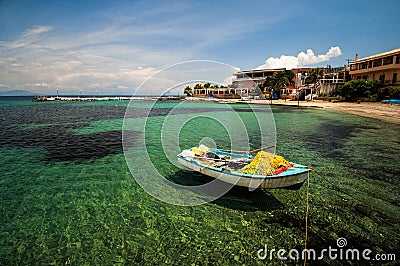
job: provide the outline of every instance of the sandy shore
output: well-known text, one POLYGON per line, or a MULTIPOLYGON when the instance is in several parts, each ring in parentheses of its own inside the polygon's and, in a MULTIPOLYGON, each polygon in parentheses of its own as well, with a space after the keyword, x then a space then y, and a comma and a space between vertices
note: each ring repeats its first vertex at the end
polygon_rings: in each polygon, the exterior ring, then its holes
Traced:
MULTIPOLYGON (((362 102, 358 104, 357 102, 334 102, 334 103, 326 101, 300 101, 299 105, 300 107, 319 108, 323 108, 335 110, 349 113, 357 115, 381 120, 393 123, 400 124, 400 104, 387 104, 379 102, 362 102)), ((298 103, 297 101, 273 100, 271 105, 283 105, 297 107, 298 103)), ((186 100, 193 101, 216 101, 216 98, 199 98, 191 97, 186 100)), ((258 104, 271 104, 271 100, 251 100, 251 103, 258 104)), ((233 99, 231 100, 218 100, 221 102, 230 103, 234 103, 238 101, 233 99)))
MULTIPOLYGON (((360 104, 349 102, 338 102, 334 103, 323 101, 310 101, 308 102, 300 101, 300 107, 312 107, 332 109, 334 110, 341 111, 353 114, 372 118, 379 119, 393 123, 400 124, 400 104, 386 104, 378 102, 361 102, 360 104)), ((272 104, 288 105, 293 106, 297 106, 297 101, 274 100, 272 104)))

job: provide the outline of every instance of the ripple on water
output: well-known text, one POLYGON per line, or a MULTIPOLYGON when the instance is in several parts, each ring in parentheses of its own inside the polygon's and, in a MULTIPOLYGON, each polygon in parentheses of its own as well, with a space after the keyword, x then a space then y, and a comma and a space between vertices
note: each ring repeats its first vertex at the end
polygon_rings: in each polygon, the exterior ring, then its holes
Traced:
MULTIPOLYGON (((126 109, 111 103, 76 103, 0 105, 0 199, 2 203, 0 207, 0 265, 27 264, 181 264, 229 264, 262 265, 266 262, 258 260, 256 252, 267 244, 269 248, 303 248, 306 186, 297 191, 277 190, 250 192, 243 188, 235 188, 214 202, 194 207, 177 206, 158 201, 145 192, 134 180, 129 171, 122 153, 120 123, 126 109)), ((346 237, 349 248, 370 249, 375 253, 396 253, 400 242, 399 228, 400 216, 398 176, 400 171, 397 161, 400 154, 399 126, 359 117, 323 110, 301 109, 273 106, 277 126, 278 152, 293 161, 313 165, 316 171, 311 173, 309 231, 308 247, 318 249, 336 246, 337 237, 346 237), (338 192, 326 179, 342 189, 338 192)), ((157 135, 163 118, 179 103, 158 103, 151 111, 148 103, 138 103, 129 115, 134 121, 150 111, 151 117, 148 125, 153 131, 146 135, 146 145, 152 148, 151 157, 162 151, 157 135)), ((161 156, 156 165, 171 180, 181 184, 200 184, 211 180, 201 175, 180 170, 161 156)), ((215 112, 224 112, 229 109, 213 103, 193 103, 191 107, 175 110, 176 114, 215 112)), ((189 128, 183 128, 180 145, 192 145, 204 137, 205 131, 191 133, 189 128)), ((213 133, 218 143, 229 145, 227 137, 217 130, 213 133)), ((241 117, 249 118, 251 113, 247 106, 236 107, 241 117)), ((131 130, 133 142, 128 145, 135 145, 135 139, 144 137, 142 132, 131 130)), ((257 129, 251 129, 252 140, 257 144, 257 129)), ((193 128, 206 128, 209 124, 202 126, 200 121, 193 128)), ((251 125, 252 119, 245 119, 251 125)))

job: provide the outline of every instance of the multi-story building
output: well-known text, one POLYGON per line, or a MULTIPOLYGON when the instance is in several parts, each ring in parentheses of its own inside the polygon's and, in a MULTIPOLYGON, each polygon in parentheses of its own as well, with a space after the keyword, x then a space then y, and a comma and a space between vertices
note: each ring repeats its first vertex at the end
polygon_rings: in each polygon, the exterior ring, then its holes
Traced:
POLYGON ((327 95, 331 94, 334 90, 340 86, 344 86, 345 82, 350 80, 349 69, 349 68, 345 66, 343 67, 337 67, 333 68, 329 66, 326 68, 324 68, 324 72, 323 76, 319 79, 317 80, 316 89, 316 93, 320 95, 327 95))
POLYGON ((230 87, 234 90, 235 94, 237 94, 243 97, 252 96, 258 96, 263 93, 256 87, 263 84, 267 77, 272 75, 277 72, 281 71, 285 71, 285 68, 281 68, 279 69, 260 69, 241 71, 233 74, 234 78, 230 87))
POLYGON ((202 87, 198 88, 194 87, 193 90, 193 96, 196 97, 213 97, 223 99, 229 99, 241 98, 241 96, 234 93, 234 92, 231 88, 225 87, 207 87, 209 88, 202 87))
MULTIPOLYGON (((346 67, 332 68, 329 66, 325 68, 323 75, 312 84, 306 83, 308 72, 313 68, 296 68, 291 70, 294 74, 293 82, 295 86, 288 86, 281 91, 282 96, 296 95, 301 90, 309 91, 309 93, 314 94, 325 95, 329 94, 336 88, 343 85, 347 81, 351 79, 354 80, 361 79, 378 81, 379 83, 387 85, 392 84, 400 84, 400 79, 397 77, 400 72, 400 48, 393 50, 363 58, 359 59, 357 54, 354 62, 350 63, 350 68, 346 67)), ((268 76, 270 76, 277 72, 285 71, 285 67, 276 69, 259 69, 240 71, 233 74, 234 78, 229 88, 202 88, 194 91, 195 96, 203 97, 211 94, 218 98, 260 96, 264 93, 270 93, 266 91, 260 91, 258 86, 263 84, 268 76)))
POLYGON ((354 62, 350 64, 350 73, 352 80, 360 80, 358 79, 371 80, 376 81, 382 84, 388 85, 391 84, 399 84, 400 62, 400 48, 393 50, 382 53, 359 59, 357 54, 354 62))
MULTIPOLYGON (((298 91, 301 90, 305 90, 309 93, 329 95, 338 86, 343 85, 348 78, 349 80, 348 69, 341 67, 337 68, 333 68, 329 66, 329 67, 323 69, 325 73, 315 83, 311 84, 306 83, 308 72, 314 68, 307 67, 291 69, 294 75, 293 82, 294 86, 287 86, 286 88, 282 88, 281 93, 281 97, 290 98, 297 97, 298 91)), ((247 96, 254 96, 263 93, 270 93, 267 91, 260 92, 256 87, 259 85, 263 84, 267 77, 272 75, 277 72, 281 71, 285 71, 285 68, 281 68, 277 69, 261 69, 241 71, 234 74, 235 78, 229 88, 234 89, 235 93, 244 97, 247 96)), ((265 91, 268 88, 264 88, 265 91)))
POLYGON ((304 68, 296 68, 292 69, 292 71, 294 74, 294 84, 297 89, 303 86, 304 86, 305 80, 305 79, 307 76, 308 71, 309 71, 313 68, 306 67, 302 67, 304 68))

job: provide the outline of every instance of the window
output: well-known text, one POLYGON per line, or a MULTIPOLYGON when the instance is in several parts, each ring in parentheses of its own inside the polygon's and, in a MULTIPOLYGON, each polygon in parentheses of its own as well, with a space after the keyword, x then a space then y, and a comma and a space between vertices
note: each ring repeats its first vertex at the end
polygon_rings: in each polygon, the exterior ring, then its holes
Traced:
POLYGON ((393 64, 393 56, 391 56, 383 58, 383 65, 393 64))
POLYGON ((374 67, 377 67, 382 65, 382 59, 378 59, 374 60, 374 67))
POLYGON ((350 69, 351 71, 358 70, 358 64, 352 64, 350 67, 350 69))
POLYGON ((379 77, 379 82, 383 84, 385 80, 385 74, 381 74, 379 77))
POLYGON ((400 55, 397 55, 396 58, 396 64, 399 64, 400 62, 400 55))
POLYGON ((394 72, 392 78, 392 82, 393 84, 397 83, 397 74, 398 73, 394 72))

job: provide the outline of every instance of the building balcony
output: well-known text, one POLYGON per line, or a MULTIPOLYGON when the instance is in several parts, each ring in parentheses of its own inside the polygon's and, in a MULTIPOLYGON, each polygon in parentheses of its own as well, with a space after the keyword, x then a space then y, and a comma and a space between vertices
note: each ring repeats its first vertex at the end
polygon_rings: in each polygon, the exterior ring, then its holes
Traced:
POLYGON ((352 66, 349 73, 352 75, 362 74, 388 70, 392 70, 396 69, 399 70, 400 68, 400 64, 392 63, 393 64, 389 64, 371 67, 361 67, 363 66, 361 63, 359 68, 356 68, 352 66))
POLYGON ((343 79, 335 79, 331 78, 333 79, 320 79, 320 83, 323 84, 344 84, 345 82, 345 80, 343 79))
POLYGON ((246 76, 247 77, 239 77, 241 78, 237 77, 237 78, 233 80, 233 82, 246 81, 252 80, 253 81, 258 81, 265 80, 265 78, 261 77, 254 77, 254 78, 246 76))
POLYGON ((386 53, 381 54, 377 56, 373 56, 358 60, 358 61, 353 62, 350 66, 350 71, 352 75, 354 71, 356 74, 365 73, 361 71, 376 70, 376 71, 383 70, 384 70, 392 68, 400 68, 400 56, 399 51, 400 49, 396 49, 395 51, 390 51, 391 53, 390 54, 386 53))

